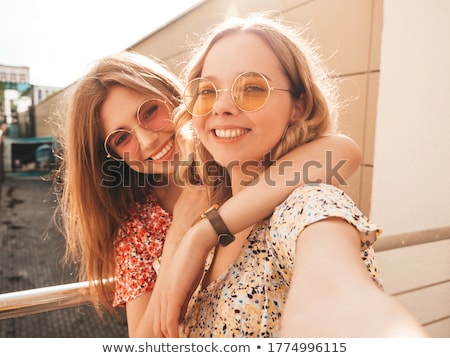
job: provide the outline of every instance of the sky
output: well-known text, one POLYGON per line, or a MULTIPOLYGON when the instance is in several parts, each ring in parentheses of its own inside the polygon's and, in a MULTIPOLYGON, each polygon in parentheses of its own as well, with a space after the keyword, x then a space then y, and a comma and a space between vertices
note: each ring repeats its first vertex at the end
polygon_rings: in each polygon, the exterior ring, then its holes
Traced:
POLYGON ((75 81, 87 71, 90 64, 101 57, 124 50, 134 44, 199 2, 199 0, 0 0, 1 17, 0 22, 0 64, 10 66, 26 66, 30 68, 30 84, 45 86, 66 87, 75 81))

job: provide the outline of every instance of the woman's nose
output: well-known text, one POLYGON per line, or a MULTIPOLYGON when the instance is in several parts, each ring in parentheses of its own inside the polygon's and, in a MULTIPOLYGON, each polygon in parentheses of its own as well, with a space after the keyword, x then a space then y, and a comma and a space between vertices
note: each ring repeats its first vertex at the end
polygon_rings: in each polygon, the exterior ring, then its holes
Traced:
POLYGON ((218 115, 234 115, 238 113, 239 109, 235 103, 233 99, 233 93, 231 89, 221 89, 217 91, 217 98, 212 110, 213 114, 218 115))
POLYGON ((154 131, 143 128, 139 126, 134 129, 134 134, 138 142, 140 150, 141 149, 146 149, 151 148, 151 147, 156 141, 158 139, 159 133, 154 131))

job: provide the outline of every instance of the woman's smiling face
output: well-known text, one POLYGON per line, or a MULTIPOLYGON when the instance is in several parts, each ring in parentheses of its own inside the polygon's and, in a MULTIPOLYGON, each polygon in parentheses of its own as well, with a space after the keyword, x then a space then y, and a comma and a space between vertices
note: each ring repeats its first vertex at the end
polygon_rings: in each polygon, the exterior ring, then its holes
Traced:
MULTIPOLYGON (((135 171, 148 174, 168 174, 171 170, 172 165, 167 165, 167 161, 171 161, 176 151, 174 136, 175 128, 173 122, 169 121, 159 130, 149 130, 138 124, 137 113, 139 107, 141 103, 149 98, 149 96, 121 86, 114 86, 109 91, 107 97, 100 110, 100 116, 105 138, 121 129, 130 131, 129 136, 134 142, 131 152, 118 156, 122 159, 135 171)), ((162 113, 156 115, 170 118, 170 111, 173 109, 166 107, 165 102, 153 101, 156 105, 149 109, 153 115, 154 111, 158 110, 162 113)), ((114 138, 114 143, 121 144, 122 137, 114 138)), ((159 99, 155 95, 154 99, 159 99)))
POLYGON ((210 80, 219 91, 217 100, 210 113, 202 116, 193 115, 193 124, 202 143, 218 163, 225 167, 229 165, 236 166, 237 160, 240 167, 246 162, 261 161, 266 153, 270 152, 279 141, 289 121, 295 114, 296 108, 289 92, 276 90, 269 91, 269 98, 262 108, 253 112, 245 112, 239 109, 233 100, 230 91, 220 91, 220 89, 230 89, 236 77, 245 72, 256 72, 262 74, 273 88, 289 90, 289 82, 282 69, 280 62, 275 54, 265 41, 255 34, 247 31, 227 35, 214 44, 206 56, 201 76, 210 80))

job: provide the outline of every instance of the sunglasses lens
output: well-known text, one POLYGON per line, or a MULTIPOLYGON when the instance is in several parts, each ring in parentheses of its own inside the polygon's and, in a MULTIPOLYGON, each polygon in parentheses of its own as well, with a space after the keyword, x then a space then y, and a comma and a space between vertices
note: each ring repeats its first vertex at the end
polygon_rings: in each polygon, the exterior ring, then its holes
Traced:
POLYGON ((154 99, 150 99, 145 101, 139 106, 137 114, 140 123, 142 127, 148 129, 156 131, 160 130, 166 126, 170 119, 170 110, 166 103, 162 101, 154 99))
POLYGON ((252 72, 248 72, 241 75, 236 79, 233 85, 233 97, 236 104, 242 111, 252 112, 261 109, 265 104, 269 95, 269 85, 266 79, 261 74, 252 72))
MULTIPOLYGON (((270 89, 267 80, 261 74, 253 72, 247 72, 237 77, 232 88, 232 95, 234 101, 241 111, 252 112, 261 109, 265 104, 268 98, 270 89)), ((189 82, 184 94, 184 103, 187 109, 191 114, 198 115, 206 115, 212 110, 217 98, 217 91, 213 83, 206 79, 202 78, 198 78, 189 82)))
POLYGON ((105 141, 105 148, 108 155, 112 158, 117 160, 121 160, 129 158, 136 153, 138 147, 138 143, 136 138, 132 132, 125 130, 117 130, 110 133, 105 141))
POLYGON ((211 111, 216 101, 217 93, 216 89, 213 83, 206 79, 201 78, 197 78, 189 82, 186 88, 183 99, 185 105, 187 109, 191 114, 198 115, 205 115, 211 111))

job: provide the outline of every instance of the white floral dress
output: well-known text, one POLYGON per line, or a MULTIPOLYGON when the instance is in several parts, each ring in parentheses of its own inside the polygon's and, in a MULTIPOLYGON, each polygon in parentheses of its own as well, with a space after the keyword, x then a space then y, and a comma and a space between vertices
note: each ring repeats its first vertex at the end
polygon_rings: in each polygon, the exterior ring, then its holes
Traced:
MULTIPOLYGON (((321 184, 303 186, 295 190, 282 204, 275 208, 272 217, 255 225, 235 262, 213 282, 203 289, 199 287, 190 301, 187 313, 180 327, 180 336, 187 337, 277 337, 283 307, 287 297, 294 265, 296 241, 303 229, 313 223, 331 217, 340 217, 352 224, 361 234, 361 259, 365 262, 368 272, 381 288, 381 282, 374 258, 372 246, 381 230, 366 218, 347 195, 342 190, 330 185, 321 184)), ((210 253, 205 270, 210 266, 213 255, 210 253)))

